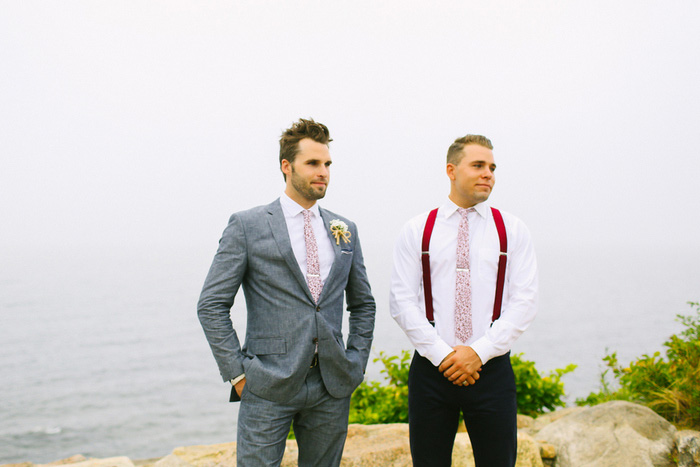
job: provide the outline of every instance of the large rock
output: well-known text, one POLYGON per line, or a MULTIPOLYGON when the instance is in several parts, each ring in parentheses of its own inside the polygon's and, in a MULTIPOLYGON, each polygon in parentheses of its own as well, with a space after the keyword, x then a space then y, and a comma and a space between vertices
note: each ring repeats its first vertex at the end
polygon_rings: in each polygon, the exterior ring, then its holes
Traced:
POLYGON ((182 467, 199 466, 204 467, 227 466, 236 466, 236 442, 211 445, 199 445, 184 447, 178 447, 169 455, 155 463, 154 467, 182 467))
POLYGON ((134 463, 129 458, 124 456, 98 459, 87 459, 81 455, 76 455, 76 456, 47 464, 40 464, 36 467, 45 467, 61 465, 70 465, 70 467, 134 467, 134 463))
POLYGON ((341 467, 363 467, 388 465, 400 467, 411 467, 411 462, 409 441, 408 424, 399 424, 371 425, 363 425, 353 424, 349 425, 347 438, 341 462, 341 467))
MULTIPOLYGON (((537 442, 524 432, 518 431, 518 443, 516 467, 544 467, 540 453, 540 447, 537 442)), ((474 467, 475 465, 472 447, 467 433, 458 433, 456 437, 453 451, 452 464, 453 467, 474 467)))
POLYGON ((580 467, 584 466, 607 467, 644 467, 649 466, 670 467, 675 465, 671 460, 674 444, 675 427, 648 408, 623 401, 614 401, 576 411, 562 417, 537 432, 536 439, 545 440, 556 447, 557 453, 554 465, 558 467, 580 467))
POLYGON ((695 467, 700 466, 700 431, 684 430, 676 432, 675 441, 678 452, 678 467, 695 467))
MULTIPOLYGON (((379 466, 408 467, 412 465, 410 453, 408 424, 358 425, 349 425, 347 439, 341 462, 341 467, 374 467, 379 466)), ((236 465, 236 443, 226 443, 209 446, 194 446, 178 448, 169 455, 155 463, 153 467, 232 467, 236 465)), ((521 432, 518 436, 518 454, 517 467, 543 467, 539 444, 526 434, 521 432)), ((453 467, 474 467, 474 461, 470 441, 466 433, 457 433, 453 455, 453 467)), ((297 466, 298 450, 296 441, 288 440, 281 467, 297 466)))
POLYGON ((554 412, 550 412, 540 415, 535 418, 525 415, 517 414, 517 429, 526 433, 532 437, 546 426, 559 419, 572 413, 586 409, 582 407, 569 407, 554 412))

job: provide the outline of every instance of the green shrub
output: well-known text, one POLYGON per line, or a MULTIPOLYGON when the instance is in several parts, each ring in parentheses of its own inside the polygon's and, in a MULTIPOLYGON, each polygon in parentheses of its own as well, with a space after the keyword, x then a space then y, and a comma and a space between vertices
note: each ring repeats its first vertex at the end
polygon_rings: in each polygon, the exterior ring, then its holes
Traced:
POLYGON ((674 424, 684 427, 700 429, 700 303, 689 301, 689 305, 695 309, 695 314, 688 316, 678 315, 677 319, 686 327, 679 335, 673 335, 663 344, 666 348, 666 360, 657 352, 650 356, 645 354, 625 367, 620 366, 615 352, 603 358, 608 368, 601 374, 601 391, 591 394, 586 398, 575 401, 579 405, 591 405, 611 400, 627 400, 644 404, 674 424), (612 388, 606 377, 610 371, 616 383, 616 389, 612 388))
POLYGON ((410 366, 411 352, 403 350, 400 358, 396 356, 389 356, 382 352, 373 362, 381 361, 384 367, 382 371, 388 381, 388 385, 381 385, 376 381, 368 382, 364 381, 354 392, 351 399, 349 423, 370 424, 397 423, 408 423, 408 374, 410 366))
POLYGON ((522 359, 522 354, 511 355, 511 362, 515 376, 517 394, 518 412, 525 415, 536 416, 547 411, 553 411, 557 407, 563 407, 567 404, 561 399, 565 395, 564 385, 561 381, 562 376, 575 370, 576 365, 570 364, 562 369, 556 369, 547 375, 542 375, 536 370, 534 362, 522 359))
MULTIPOLYGON (((410 366, 411 352, 404 350, 400 356, 389 356, 381 352, 374 362, 381 361, 384 367, 380 372, 386 375, 387 384, 383 385, 376 381, 362 383, 353 394, 350 407, 349 423, 371 424, 408 422, 408 375, 410 366)), ((534 416, 563 405, 564 387, 560 377, 574 370, 576 366, 572 364, 563 369, 556 369, 548 375, 541 375, 535 368, 534 363, 523 359, 521 354, 510 356, 516 380, 519 413, 534 416)))

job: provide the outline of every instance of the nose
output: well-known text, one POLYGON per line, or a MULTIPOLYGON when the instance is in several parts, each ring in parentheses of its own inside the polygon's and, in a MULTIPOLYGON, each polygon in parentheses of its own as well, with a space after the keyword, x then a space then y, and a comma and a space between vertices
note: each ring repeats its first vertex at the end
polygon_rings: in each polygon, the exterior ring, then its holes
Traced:
POLYGON ((322 165, 320 171, 319 170, 319 175, 324 178, 328 178, 329 176, 330 171, 328 166, 324 165, 322 165))

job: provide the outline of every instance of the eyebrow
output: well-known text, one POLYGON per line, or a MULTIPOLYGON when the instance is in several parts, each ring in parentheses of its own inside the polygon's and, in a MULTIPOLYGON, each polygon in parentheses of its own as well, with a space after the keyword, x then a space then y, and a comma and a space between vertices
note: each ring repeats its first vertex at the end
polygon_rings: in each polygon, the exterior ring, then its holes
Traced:
POLYGON ((472 164, 476 164, 478 163, 488 165, 494 169, 498 166, 494 163, 490 163, 490 164, 483 160, 476 160, 471 162, 472 164))
POLYGON ((325 162, 323 162, 319 159, 307 159, 304 163, 310 164, 311 163, 323 163, 327 165, 328 165, 332 164, 332 160, 329 160, 325 162))

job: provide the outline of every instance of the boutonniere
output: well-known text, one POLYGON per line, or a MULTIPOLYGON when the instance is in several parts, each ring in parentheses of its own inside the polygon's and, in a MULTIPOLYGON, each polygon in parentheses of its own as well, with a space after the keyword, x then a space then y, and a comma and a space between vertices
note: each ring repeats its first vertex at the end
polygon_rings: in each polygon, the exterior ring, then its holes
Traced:
POLYGON ((350 242, 351 233, 349 232, 348 227, 346 223, 338 219, 330 220, 330 229, 336 240, 336 245, 340 245, 339 244, 341 237, 346 244, 350 242))

